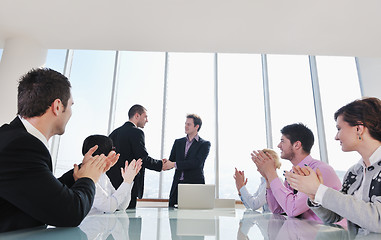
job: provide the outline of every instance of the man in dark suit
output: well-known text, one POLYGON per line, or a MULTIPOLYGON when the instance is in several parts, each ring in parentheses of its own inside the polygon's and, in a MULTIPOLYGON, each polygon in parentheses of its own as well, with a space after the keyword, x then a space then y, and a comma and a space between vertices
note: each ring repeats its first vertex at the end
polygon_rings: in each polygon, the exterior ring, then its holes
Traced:
POLYGON ((9 124, 4 124, 0 129, 0 232, 3 232, 45 225, 46 224, 63 227, 77 226, 88 213, 92 205, 95 192, 94 182, 98 181, 101 174, 117 161, 118 157, 114 152, 107 157, 103 155, 94 157, 90 156, 98 147, 93 147, 84 157, 81 168, 75 165, 74 170, 58 179, 52 174, 52 163, 50 154, 48 150, 48 140, 56 134, 60 135, 64 133, 66 125, 71 116, 71 108, 73 101, 70 90, 71 86, 67 78, 63 75, 51 69, 34 69, 21 78, 18 88, 18 116, 9 124))
MULTIPOLYGON (((120 168, 124 166, 126 159, 129 163, 134 159, 142 158, 142 167, 140 171, 136 176, 134 180, 134 184, 131 193, 131 200, 128 208, 131 209, 136 208, 136 204, 137 198, 142 198, 144 189, 144 180, 145 168, 159 172, 163 169, 166 170, 166 164, 163 164, 163 160, 156 160, 150 157, 145 147, 145 139, 144 132, 139 128, 143 128, 148 121, 147 118, 147 110, 142 106, 137 104, 131 107, 128 113, 129 119, 126 123, 112 132, 109 137, 113 140, 115 148, 120 154, 120 159, 107 173, 107 174, 115 188, 119 187, 123 180, 120 173, 120 168)), ((165 163, 167 159, 163 159, 165 163)))
POLYGON ((169 168, 174 167, 176 168, 170 193, 169 200, 169 207, 174 207, 178 200, 178 183, 197 184, 205 184, 204 172, 203 171, 205 161, 209 153, 210 147, 211 146, 210 142, 199 137, 198 133, 201 128, 202 122, 201 118, 195 114, 189 114, 186 119, 185 126, 185 132, 188 136, 178 139, 176 139, 172 148, 169 160, 167 162, 169 168))

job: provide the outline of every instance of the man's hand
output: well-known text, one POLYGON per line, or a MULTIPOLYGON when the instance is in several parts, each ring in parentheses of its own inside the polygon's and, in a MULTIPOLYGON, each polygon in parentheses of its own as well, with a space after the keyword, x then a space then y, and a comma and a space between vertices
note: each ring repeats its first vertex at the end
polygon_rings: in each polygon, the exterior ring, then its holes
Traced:
POLYGON ((88 151, 84 156, 82 163, 82 164, 86 164, 85 163, 90 161, 93 157, 94 152, 98 149, 98 145, 96 145, 94 146, 88 150, 88 151))
MULTIPOLYGON (((100 158, 105 163, 102 163, 103 169, 102 168, 102 173, 106 172, 107 171, 118 161, 120 154, 116 154, 115 151, 111 151, 106 158, 102 153, 101 157, 102 155, 104 157, 100 158)), ((96 159, 100 157, 100 156, 92 156, 97 149, 99 148, 96 144, 94 147, 90 148, 88 152, 84 155, 84 157, 82 161, 81 169, 86 165, 92 162, 96 159)), ((74 180, 77 181, 80 177, 78 173, 79 167, 75 164, 73 169, 78 171, 74 171, 73 176, 74 180)), ((81 170, 79 173, 82 174, 81 170)))
POLYGON ((103 154, 99 155, 97 155, 93 157, 87 159, 82 165, 80 169, 79 168, 77 164, 74 164, 74 171, 73 176, 75 180, 82 178, 87 177, 91 179, 96 183, 99 179, 101 175, 104 171, 106 164, 106 156, 103 154))
POLYGON ((175 162, 169 161, 171 160, 163 159, 163 163, 162 168, 163 171, 171 169, 175 167, 175 162))
POLYGON ((124 182, 126 182, 130 184, 132 183, 135 177, 138 173, 140 170, 142 166, 142 159, 138 159, 137 162, 134 158, 130 163, 129 165, 127 160, 125 163, 125 169, 121 168, 121 174, 124 180, 124 182))
POLYGON ((108 155, 106 159, 106 164, 104 170, 104 172, 107 172, 118 160, 120 156, 119 152, 117 155, 115 151, 111 151, 108 155))
POLYGON ((258 170, 261 174, 264 177, 270 182, 274 179, 278 177, 277 173, 276 172, 276 167, 275 162, 271 155, 260 150, 258 152, 256 151, 251 152, 252 160, 256 165, 258 170))
POLYGON ((235 175, 234 173, 233 177, 235 180, 237 190, 240 195, 240 189, 247 184, 247 178, 245 178, 244 173, 244 171, 238 171, 236 167, 235 170, 235 175))

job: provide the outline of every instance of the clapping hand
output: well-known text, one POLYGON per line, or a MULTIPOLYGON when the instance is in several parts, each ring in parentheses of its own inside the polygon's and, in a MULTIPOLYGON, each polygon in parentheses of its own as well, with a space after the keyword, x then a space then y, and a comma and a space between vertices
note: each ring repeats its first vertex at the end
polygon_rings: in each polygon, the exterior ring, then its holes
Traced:
POLYGON ((293 172, 291 172, 285 171, 285 176, 287 181, 290 185, 293 188, 308 195, 311 200, 314 200, 316 192, 320 184, 323 184, 323 177, 321 171, 318 169, 316 169, 316 174, 315 172, 312 168, 308 166, 301 168, 298 166, 294 167, 293 168, 293 172))
POLYGON ((256 164, 257 168, 257 169, 265 179, 270 181, 270 182, 275 178, 277 177, 275 160, 271 157, 271 155, 260 150, 258 151, 254 151, 251 153, 252 159, 252 161, 256 164))
POLYGON ((234 173, 233 177, 235 180, 237 190, 240 194, 240 192, 239 192, 242 187, 247 184, 247 178, 245 178, 244 173, 244 171, 238 171, 236 167, 235 170, 235 175, 234 173))
POLYGON ((107 157, 103 154, 94 156, 92 156, 98 148, 97 144, 94 147, 90 148, 88 152, 84 155, 84 157, 81 165, 81 169, 76 163, 74 166, 74 170, 73 177, 76 182, 79 178, 86 177, 92 178, 94 182, 97 182, 101 174, 107 171, 118 161, 120 154, 116 154, 114 150, 110 152, 107 157))
POLYGON ((127 160, 125 163, 125 167, 123 168, 121 168, 121 174, 124 180, 124 182, 126 182, 130 184, 132 183, 135 177, 138 173, 140 170, 142 166, 142 159, 138 159, 137 162, 134 158, 129 164, 127 160))
MULTIPOLYGON (((106 163, 103 170, 103 173, 109 170, 118 160, 120 156, 120 154, 116 154, 116 152, 114 151, 110 151, 110 152, 105 159, 106 163)), ((98 149, 98 145, 93 146, 95 147, 90 148, 86 154, 85 154, 83 159, 82 164, 83 165, 90 161, 94 158, 93 156, 94 152, 98 149)))
POLYGON ((99 155, 97 155, 93 157, 89 158, 83 163, 82 164, 81 168, 76 164, 74 164, 74 169, 73 176, 75 181, 76 181, 80 178, 84 178, 86 177, 92 179, 95 184, 99 179, 102 173, 103 173, 107 163, 106 160, 106 156, 103 154, 99 155))
POLYGON ((107 172, 111 167, 115 165, 115 164, 118 160, 120 156, 119 152, 117 155, 115 151, 110 151, 110 152, 107 157, 106 160, 106 164, 104 170, 104 172, 107 172))

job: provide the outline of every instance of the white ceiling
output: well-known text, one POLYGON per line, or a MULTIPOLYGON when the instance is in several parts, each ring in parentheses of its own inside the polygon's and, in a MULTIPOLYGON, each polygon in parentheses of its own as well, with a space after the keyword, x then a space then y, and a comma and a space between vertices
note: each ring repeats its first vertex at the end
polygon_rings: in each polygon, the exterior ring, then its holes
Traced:
POLYGON ((15 37, 30 38, 39 42, 48 49, 89 49, 200 52, 225 52, 327 55, 381 57, 381 0, 376 0, 0 0, 0 49, 4 46, 6 39, 15 37))

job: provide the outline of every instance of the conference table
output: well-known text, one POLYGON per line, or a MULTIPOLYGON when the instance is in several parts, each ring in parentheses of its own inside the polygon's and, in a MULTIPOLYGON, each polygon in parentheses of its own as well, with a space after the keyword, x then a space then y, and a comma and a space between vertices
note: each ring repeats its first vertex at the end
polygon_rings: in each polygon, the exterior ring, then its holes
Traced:
MULTIPOLYGON (((228 240, 235 239, 302 239, 308 240, 315 239, 351 239, 347 230, 337 225, 325 225, 314 222, 286 216, 247 210, 242 208, 220 208, 201 210, 174 209, 161 207, 145 207, 112 214, 93 214, 86 217, 80 226, 72 228, 59 228, 51 227, 28 229, 0 234, 0 239, 4 240, 11 239, 51 239, 55 240, 66 239, 128 239, 132 240, 139 239, 145 240, 208 239, 228 240)), ((354 236, 359 239, 381 239, 381 234, 364 234, 363 236, 354 236)))

